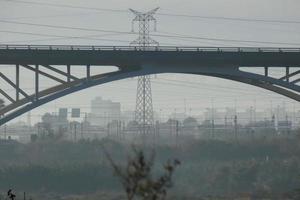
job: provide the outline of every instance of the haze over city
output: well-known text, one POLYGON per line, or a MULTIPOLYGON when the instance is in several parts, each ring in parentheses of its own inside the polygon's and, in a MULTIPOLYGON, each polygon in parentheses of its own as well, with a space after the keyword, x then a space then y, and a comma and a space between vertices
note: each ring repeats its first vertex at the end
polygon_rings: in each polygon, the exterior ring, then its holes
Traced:
POLYGON ((57 199, 72 200, 109 200, 113 199, 128 200, 194 200, 198 199, 225 200, 239 199, 286 200, 300 199, 300 29, 300 0, 138 0, 47 0, 0 0, 0 199, 47 200, 57 199))
MULTIPOLYGON (((240 2, 234 1, 206 1, 111 1, 103 3, 96 1, 72 1, 71 6, 69 1, 1 1, 1 22, 0 43, 5 44, 40 44, 127 45, 137 37, 131 33, 131 21, 134 16, 127 8, 133 8, 137 10, 146 11, 156 7, 160 7, 157 16, 157 32, 151 32, 155 35, 184 36, 180 38, 152 36, 162 45, 197 46, 253 46, 296 47, 300 40, 299 27, 296 22, 300 20, 300 15, 298 11, 299 1, 246 1, 240 2), (82 30, 77 30, 30 25, 27 23, 82 28, 82 30), (112 34, 94 30, 129 32, 124 34, 112 34), (243 41, 260 41, 263 43, 255 42, 240 42, 243 41)), ((250 105, 262 110, 267 107, 285 106, 288 110, 299 109, 299 105, 294 101, 275 93, 240 83, 211 77, 193 75, 173 74, 161 74, 153 77, 152 88, 154 110, 158 112, 162 110, 165 116, 173 112, 183 112, 190 109, 193 115, 197 115, 213 105, 217 108, 236 107, 243 110, 247 109, 250 105), (172 106, 168 103, 172 101, 172 106)), ((135 109, 136 87, 136 80, 132 79, 120 80, 91 88, 56 100, 36 109, 31 112, 33 122, 39 121, 40 115, 57 107, 79 107, 85 112, 90 112, 89 103, 96 96, 121 102, 123 111, 135 109)), ((33 91, 31 74, 22 73, 22 85, 29 91, 33 91)), ((280 69, 269 72, 278 76, 285 72, 280 69)), ((42 87, 52 84, 45 79, 42 87)), ((9 66, 2 68, 9 76, 9 66)), ((15 120, 26 120, 26 115, 15 120)), ((4 86, 6 90, 11 91, 10 86, 4 86)), ((112 68, 107 67, 102 71, 111 70, 112 68)))

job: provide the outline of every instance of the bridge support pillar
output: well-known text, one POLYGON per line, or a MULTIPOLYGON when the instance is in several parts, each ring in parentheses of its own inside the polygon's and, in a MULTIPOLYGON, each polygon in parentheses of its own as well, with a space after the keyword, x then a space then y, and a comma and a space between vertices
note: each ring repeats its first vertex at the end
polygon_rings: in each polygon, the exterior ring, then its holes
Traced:
POLYGON ((68 84, 70 81, 71 70, 71 66, 69 65, 67 65, 67 75, 68 73, 67 80, 68 84))
MULTIPOLYGON (((19 88, 20 80, 19 82, 20 78, 20 67, 18 63, 16 66, 16 87, 19 88)), ((19 90, 16 90, 16 101, 20 100, 19 99, 19 90)))
POLYGON ((87 79, 90 79, 90 65, 87 65, 86 68, 86 75, 87 79))
POLYGON ((266 67, 264 68, 265 72, 265 76, 268 77, 268 67, 266 67))
POLYGON ((35 100, 38 101, 39 95, 39 65, 36 65, 35 68, 35 100))
POLYGON ((289 71, 289 67, 286 67, 286 81, 289 82, 289 73, 290 75, 289 71))

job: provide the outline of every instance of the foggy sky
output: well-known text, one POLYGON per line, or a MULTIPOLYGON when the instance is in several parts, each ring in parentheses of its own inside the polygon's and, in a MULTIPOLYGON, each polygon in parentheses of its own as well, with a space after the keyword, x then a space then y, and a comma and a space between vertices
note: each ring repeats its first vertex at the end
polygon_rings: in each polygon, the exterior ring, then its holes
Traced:
MULTIPOLYGON (((299 0, 192 0, 114 0, 107 1, 101 0, 61 0, 57 1, 33 0, 31 2, 40 2, 97 8, 102 8, 120 10, 127 10, 131 8, 143 11, 149 10, 156 7, 160 7, 159 13, 198 15, 212 17, 297 21, 298 23, 274 23, 238 21, 157 15, 158 25, 158 33, 177 34, 205 37, 241 40, 251 40, 290 43, 300 43, 300 5, 299 0)), ((291 109, 295 106, 299 109, 299 103, 277 94, 251 86, 226 80, 202 76, 165 74, 153 79, 152 86, 154 109, 166 113, 175 112, 183 112, 186 107, 194 116, 202 112, 207 107, 213 106, 219 108, 232 107, 236 105, 239 110, 255 104, 258 110, 279 104, 284 105, 291 109), (180 85, 186 79, 190 83, 180 85)), ((37 5, 22 1, 6 0, 0 0, 0 20, 6 20, 57 25, 75 27, 122 31, 130 31, 133 15, 129 12, 112 12, 89 9, 82 9, 37 5)), ((137 37, 133 35, 116 35, 97 37, 117 41, 107 41, 83 39, 59 39, 54 41, 52 37, 7 33, 11 31, 69 36, 77 36, 102 35, 106 33, 98 32, 66 30, 13 24, 0 22, 0 32, 0 40, 0 44, 70 44, 93 45, 126 45, 137 37)), ((90 100, 96 96, 102 96, 103 98, 121 102, 123 110, 134 110, 136 93, 136 79, 128 79, 99 86, 76 93, 57 100, 32 111, 32 116, 37 116, 46 111, 52 112, 55 107, 79 107, 89 112, 90 100)), ((222 42, 186 39, 186 40, 153 37, 162 44, 204 46, 284 46, 299 47, 296 45, 272 45, 235 42, 222 42)), ((25 71, 21 86, 32 92, 32 74, 25 71)), ((9 66, 3 66, 0 70, 9 76, 13 76, 9 66)), ((5 86, 6 91, 13 92, 9 87, 5 86)), ((45 87, 51 83, 45 79, 45 87)), ((279 76, 281 72, 277 70, 275 74, 279 76)), ((4 83, 0 81, 1 87, 4 83)), ((16 120, 24 119, 23 117, 16 120)))

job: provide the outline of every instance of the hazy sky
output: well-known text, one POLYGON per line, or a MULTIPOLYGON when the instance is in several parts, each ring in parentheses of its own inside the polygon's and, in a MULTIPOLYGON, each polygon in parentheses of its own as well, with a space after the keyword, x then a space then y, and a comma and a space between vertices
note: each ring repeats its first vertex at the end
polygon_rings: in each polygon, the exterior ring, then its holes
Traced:
MULTIPOLYGON (((125 10, 131 8, 144 11, 160 7, 157 17, 158 22, 158 34, 179 35, 184 35, 209 38, 205 40, 185 38, 187 39, 152 37, 164 45, 223 46, 281 46, 300 47, 300 0, 294 0, 150 0, 112 0, 108 1, 100 0, 47 0, 0 0, 0 44, 71 44, 94 45, 126 45, 137 37, 133 35, 108 35, 102 32, 49 28, 17 24, 14 22, 20 22, 106 30, 131 31, 131 22, 133 15, 125 10), (271 44, 248 42, 231 42, 208 40, 215 39, 226 39, 260 41, 292 44, 271 44), (62 39, 61 36, 74 37, 70 39, 62 39), (169 16, 174 15, 190 15, 188 16, 169 16), (228 20, 232 17, 236 20, 228 20)), ((291 109, 295 106, 299 108, 299 103, 268 91, 243 84, 209 77, 174 74, 164 74, 153 78, 152 86, 154 109, 163 112, 183 112, 185 108, 194 115, 201 113, 206 107, 210 107, 213 101, 214 107, 223 108, 236 106, 239 110, 255 104, 258 109, 268 108, 277 104, 285 105, 291 109)), ((64 107, 79 107, 88 112, 92 97, 99 96, 122 103, 122 110, 133 110, 135 106, 136 79, 128 79, 99 86, 73 94, 50 103, 32 111, 32 116, 36 118, 47 110, 53 112, 53 108, 64 107)), ((32 91, 32 75, 24 70, 22 84, 26 91, 32 91)), ((10 66, 1 66, 0 70, 9 76, 13 76, 10 66)), ((10 92, 14 91, 0 80, 1 87, 10 92)), ((282 72, 277 70, 272 74, 280 76, 282 72)), ((49 86, 50 82, 45 79, 44 87, 49 86)), ((16 120, 24 119, 23 117, 16 120)), ((104 70, 108 70, 107 66, 104 70)))

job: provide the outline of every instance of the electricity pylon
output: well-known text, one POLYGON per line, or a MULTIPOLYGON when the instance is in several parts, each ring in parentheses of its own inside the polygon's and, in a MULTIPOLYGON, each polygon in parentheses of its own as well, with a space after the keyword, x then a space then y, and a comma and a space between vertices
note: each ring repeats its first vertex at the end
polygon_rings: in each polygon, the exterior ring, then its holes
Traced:
POLYGON ((141 47, 154 46, 158 46, 159 44, 157 41, 153 40, 150 36, 150 31, 151 29, 150 24, 151 26, 150 22, 153 22, 154 24, 154 31, 156 31, 156 20, 154 17, 154 15, 159 8, 156 8, 148 12, 144 13, 131 9, 129 9, 131 12, 135 14, 135 18, 132 21, 132 30, 134 33, 134 26, 137 21, 138 23, 139 31, 139 35, 137 39, 132 42, 131 41, 131 45, 137 45, 141 47))
MULTIPOLYGON (((151 82, 150 75, 145 75, 147 76, 142 76, 138 77, 137 89, 136 104, 135 116, 135 120, 138 124, 138 129, 139 133, 143 135, 143 143, 145 143, 145 137, 150 135, 154 135, 154 127, 153 106, 152 101, 151 82)), ((139 34, 137 39, 132 42, 131 41, 131 45, 135 45, 141 47, 139 48, 145 49, 150 46, 157 46, 160 44, 156 41, 150 37, 150 22, 154 22, 154 30, 156 30, 156 20, 153 16, 159 8, 156 8, 148 12, 144 13, 131 9, 129 10, 136 15, 132 22, 132 31, 134 31, 134 26, 137 21, 139 29, 139 34)))

